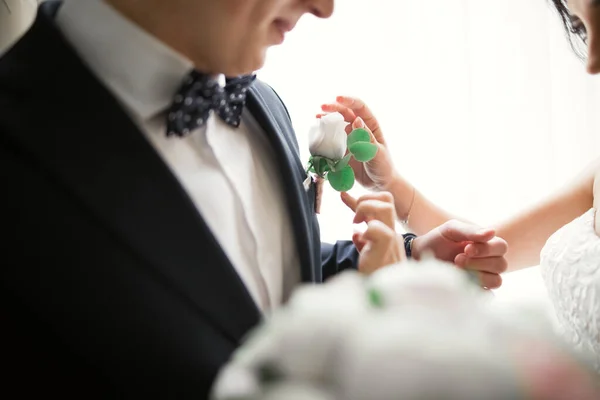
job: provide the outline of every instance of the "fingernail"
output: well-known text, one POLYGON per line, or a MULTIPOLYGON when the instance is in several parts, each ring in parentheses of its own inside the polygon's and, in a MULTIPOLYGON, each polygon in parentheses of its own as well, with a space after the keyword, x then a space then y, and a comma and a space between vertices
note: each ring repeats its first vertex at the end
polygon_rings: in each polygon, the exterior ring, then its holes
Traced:
POLYGON ((477 232, 478 235, 482 235, 483 236, 488 234, 492 231, 489 229, 482 229, 477 232))
POLYGON ((364 122, 361 117, 357 117, 357 119, 355 121, 355 127, 358 128, 363 128, 365 126, 364 122))
POLYGON ((474 246, 468 246, 466 249, 465 253, 466 253, 471 256, 476 256, 478 253, 478 251, 476 247, 474 246))

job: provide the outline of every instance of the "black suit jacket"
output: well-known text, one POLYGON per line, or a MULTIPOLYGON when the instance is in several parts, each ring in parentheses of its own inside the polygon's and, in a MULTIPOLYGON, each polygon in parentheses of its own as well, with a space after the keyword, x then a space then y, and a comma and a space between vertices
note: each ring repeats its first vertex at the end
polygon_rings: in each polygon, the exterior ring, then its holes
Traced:
MULTIPOLYGON (((248 332, 260 321, 260 314, 236 272, 187 195, 172 173, 110 94, 83 64, 55 27, 52 19, 60 3, 44 3, 31 30, 0 60, 0 225, 5 233, 1 242, 1 305, 2 362, 11 372, 1 378, 3 391, 14 385, 22 395, 29 390, 92 397, 130 395, 169 398, 184 397, 205 398, 216 374, 248 332)), ((302 185, 304 171, 288 113, 273 89, 257 81, 249 95, 247 107, 259 121, 275 150, 290 213, 301 263, 302 282, 320 282, 343 269, 356 266, 357 251, 347 242, 322 247, 314 211, 314 187, 307 194, 302 185)))

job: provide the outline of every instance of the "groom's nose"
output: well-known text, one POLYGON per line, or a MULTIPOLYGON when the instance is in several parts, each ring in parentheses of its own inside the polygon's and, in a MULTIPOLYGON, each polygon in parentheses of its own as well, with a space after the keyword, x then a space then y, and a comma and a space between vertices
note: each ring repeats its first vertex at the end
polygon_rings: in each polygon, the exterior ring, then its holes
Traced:
POLYGON ((334 6, 334 0, 305 0, 309 7, 311 13, 317 17, 322 18, 329 18, 333 14, 334 6))
POLYGON ((600 33, 592 30, 588 31, 588 39, 587 43, 588 47, 587 61, 587 65, 586 69, 589 74, 596 74, 600 73, 600 37, 596 34, 600 33))
POLYGON ((595 75, 600 73, 600 54, 593 54, 591 51, 588 56, 587 65, 586 69, 589 74, 595 75))

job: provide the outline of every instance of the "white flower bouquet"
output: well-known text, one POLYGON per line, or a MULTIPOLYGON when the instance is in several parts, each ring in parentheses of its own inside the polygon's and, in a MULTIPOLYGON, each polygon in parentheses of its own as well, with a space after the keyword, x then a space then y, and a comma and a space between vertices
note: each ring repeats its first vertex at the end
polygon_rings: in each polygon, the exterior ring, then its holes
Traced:
POLYGON ((368 277, 347 271, 324 285, 303 287, 297 291, 288 304, 253 332, 220 375, 214 388, 213 400, 328 400, 493 399, 599 399, 589 367, 556 337, 544 314, 500 304, 472 283, 466 274, 448 265, 432 260, 419 263, 408 263, 383 269, 368 277))

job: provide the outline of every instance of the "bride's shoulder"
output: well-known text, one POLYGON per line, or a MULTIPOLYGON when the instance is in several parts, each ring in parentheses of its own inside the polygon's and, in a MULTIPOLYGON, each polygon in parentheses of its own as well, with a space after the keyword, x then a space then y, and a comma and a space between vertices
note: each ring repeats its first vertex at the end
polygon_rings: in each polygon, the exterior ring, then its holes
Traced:
POLYGON ((581 184, 585 190, 589 191, 593 194, 594 198, 598 198, 600 201, 600 156, 588 164, 580 174, 578 179, 581 184))
MULTIPOLYGON (((597 158, 590 166, 590 171, 592 178, 592 186, 593 208, 596 210, 600 209, 600 158, 597 158)), ((596 212, 594 219, 594 228, 597 234, 600 236, 600 213, 596 212)))
POLYGON ((586 170, 587 172, 587 176, 591 177, 592 184, 593 206, 597 209, 600 204, 600 156, 590 164, 586 170))

